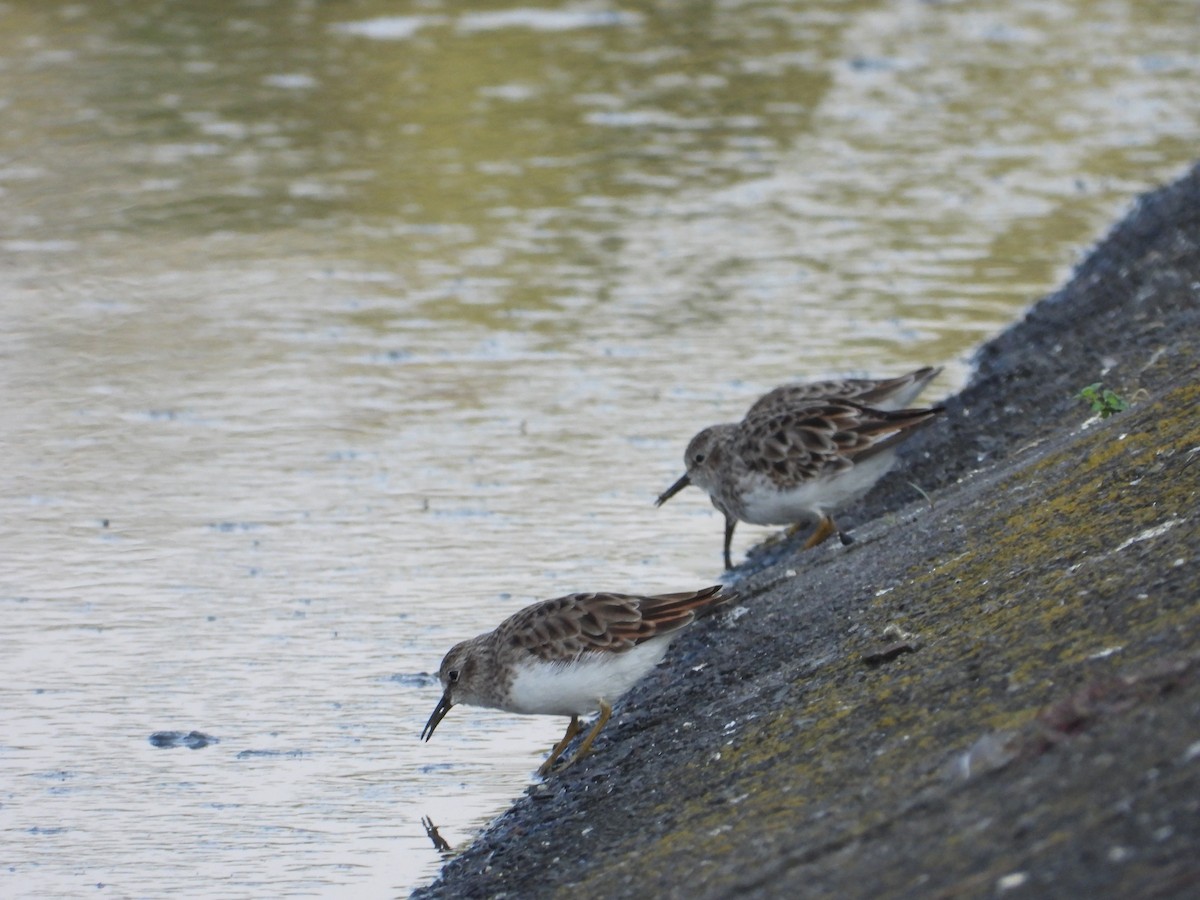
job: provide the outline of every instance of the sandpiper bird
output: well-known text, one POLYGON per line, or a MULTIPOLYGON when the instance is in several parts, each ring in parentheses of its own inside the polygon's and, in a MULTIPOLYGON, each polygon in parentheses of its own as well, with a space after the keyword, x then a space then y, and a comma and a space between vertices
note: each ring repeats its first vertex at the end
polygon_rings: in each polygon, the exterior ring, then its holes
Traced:
POLYGON ((785 386, 773 390, 757 401, 741 422, 717 425, 704 429, 692 439, 685 452, 686 473, 657 499, 658 506, 692 483, 709 493, 713 505, 725 515, 724 564, 731 569, 730 543, 738 520, 763 525, 793 525, 816 518, 818 525, 804 547, 813 547, 837 532, 846 543, 850 540, 837 529, 831 513, 868 491, 893 466, 896 444, 944 410, 940 408, 895 409, 913 398, 940 370, 927 368, 890 380, 861 379, 785 386), (877 407, 858 402, 869 398, 877 407), (827 396, 832 389, 840 396, 827 396))
POLYGON ((503 621, 495 630, 457 644, 445 655, 438 673, 444 692, 420 735, 425 741, 456 702, 519 713, 571 716, 567 730, 537 773, 545 776, 581 729, 579 716, 599 710, 599 717, 565 768, 584 756, 612 714, 612 704, 664 658, 669 644, 679 630, 732 599, 733 595, 718 585, 696 591, 649 596, 604 592, 573 594, 533 604, 503 621))

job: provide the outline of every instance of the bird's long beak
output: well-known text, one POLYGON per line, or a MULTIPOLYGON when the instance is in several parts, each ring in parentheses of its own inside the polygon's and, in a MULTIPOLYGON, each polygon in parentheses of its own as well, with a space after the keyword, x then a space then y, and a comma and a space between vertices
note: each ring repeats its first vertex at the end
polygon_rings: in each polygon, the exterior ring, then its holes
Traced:
POLYGON ((453 705, 450 695, 450 690, 447 688, 434 710, 424 728, 421 734, 421 740, 428 741, 439 723, 451 709, 453 705))
POLYGON ((655 502, 656 507, 659 507, 677 493, 691 484, 689 475, 686 472, 682 477, 677 480, 673 485, 657 498, 655 502))

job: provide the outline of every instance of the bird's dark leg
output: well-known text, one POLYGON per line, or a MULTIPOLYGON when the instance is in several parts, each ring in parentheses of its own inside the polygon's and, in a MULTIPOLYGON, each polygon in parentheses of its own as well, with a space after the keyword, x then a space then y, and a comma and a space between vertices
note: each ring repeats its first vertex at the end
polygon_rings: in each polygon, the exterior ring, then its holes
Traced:
POLYGON ((724 564, 727 571, 733 569, 731 558, 731 542, 737 522, 737 519, 727 514, 725 524, 724 549, 724 564))

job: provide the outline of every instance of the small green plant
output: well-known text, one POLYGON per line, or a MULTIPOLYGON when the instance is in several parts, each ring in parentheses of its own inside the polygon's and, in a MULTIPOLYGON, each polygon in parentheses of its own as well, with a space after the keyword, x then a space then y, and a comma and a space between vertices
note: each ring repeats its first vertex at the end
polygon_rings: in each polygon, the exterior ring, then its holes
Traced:
POLYGON ((1102 382, 1096 382, 1082 389, 1078 395, 1081 399, 1090 404, 1092 411, 1096 413, 1102 418, 1106 418, 1114 413, 1119 412, 1128 408, 1128 402, 1112 390, 1104 387, 1102 382))

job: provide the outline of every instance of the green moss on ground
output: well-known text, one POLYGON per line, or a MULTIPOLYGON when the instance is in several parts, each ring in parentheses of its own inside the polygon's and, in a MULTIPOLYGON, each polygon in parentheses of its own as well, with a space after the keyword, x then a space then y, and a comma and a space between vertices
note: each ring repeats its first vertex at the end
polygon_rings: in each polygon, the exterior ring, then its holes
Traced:
MULTIPOLYGON (((583 896, 603 896, 614 867, 665 872, 684 865, 718 867, 747 831, 779 844, 781 854, 797 844, 823 847, 856 842, 910 813, 909 804, 924 793, 944 794, 954 789, 945 767, 978 736, 1028 727, 1048 704, 1077 686, 1121 672, 1136 671, 1161 658, 1165 649, 1183 652, 1196 641, 1200 617, 1200 570, 1194 554, 1200 543, 1200 418, 1184 410, 1200 409, 1200 382, 1182 385, 1050 447, 1033 450, 975 497, 939 501, 940 519, 949 524, 971 506, 969 549, 922 570, 912 568, 902 585, 866 603, 864 618, 876 635, 894 621, 916 635, 920 648, 870 672, 849 646, 816 677, 801 672, 791 684, 798 702, 746 722, 726 748, 674 776, 722 785, 722 794, 738 800, 718 803, 701 791, 682 805, 673 791, 639 812, 646 817, 669 816, 688 825, 648 845, 640 844, 578 884, 583 896), (1177 569, 1168 591, 1161 578, 1177 569)), ((944 836, 943 861, 951 869, 970 833, 951 831, 944 836)), ((706 877, 706 893, 740 890, 746 874, 737 870, 723 887, 706 877)), ((1048 852, 1067 839, 1066 833, 1043 835, 1039 852, 1048 852)), ((997 778, 1019 780, 1022 768, 1014 762, 997 778)))

